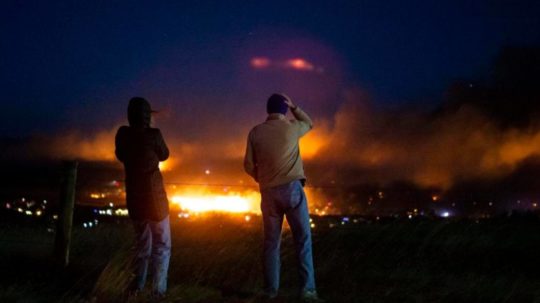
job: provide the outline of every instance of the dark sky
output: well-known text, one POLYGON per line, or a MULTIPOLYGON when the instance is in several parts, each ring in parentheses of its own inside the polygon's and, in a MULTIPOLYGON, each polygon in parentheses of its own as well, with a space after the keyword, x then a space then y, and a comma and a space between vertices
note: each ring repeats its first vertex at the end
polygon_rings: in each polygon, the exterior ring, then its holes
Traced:
POLYGON ((354 87, 367 91, 379 105, 391 107, 418 100, 433 104, 440 101, 439 96, 453 79, 486 77, 496 54, 506 45, 540 44, 540 1, 362 1, 191 1, 146 1, 3 1, 0 8, 0 78, 2 106, 0 113, 0 136, 25 136, 38 132, 60 132, 66 129, 91 130, 109 129, 123 122, 127 100, 134 95, 145 96, 168 117, 184 121, 173 125, 188 130, 197 130, 195 117, 208 113, 222 121, 247 119, 250 125, 264 116, 264 99, 274 91, 287 91, 317 117, 335 113, 345 91, 354 87), (282 63, 295 58, 304 58, 320 72, 287 69, 282 63), (249 64, 254 57, 268 58, 275 66, 257 71, 249 64), (262 114, 251 119, 252 114, 260 108, 262 114))

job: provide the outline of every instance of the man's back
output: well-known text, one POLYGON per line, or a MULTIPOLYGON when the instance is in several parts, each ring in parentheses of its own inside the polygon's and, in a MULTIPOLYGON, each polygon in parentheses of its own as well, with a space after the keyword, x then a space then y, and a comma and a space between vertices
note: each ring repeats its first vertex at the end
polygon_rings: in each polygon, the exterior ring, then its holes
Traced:
POLYGON ((245 163, 247 169, 252 169, 252 176, 258 181, 261 188, 265 188, 287 183, 296 180, 305 179, 304 168, 298 145, 299 138, 312 128, 310 122, 299 120, 287 120, 284 115, 278 114, 271 114, 265 122, 254 127, 249 134, 248 143, 248 152, 245 163))
POLYGON ((124 164, 125 169, 126 201, 130 217, 137 220, 148 219, 157 221, 161 220, 168 215, 169 211, 168 204, 168 200, 164 189, 162 177, 158 167, 159 161, 163 161, 167 159, 169 155, 169 151, 159 130, 154 128, 142 128, 122 126, 118 131, 115 140, 117 158, 124 164))
POLYGON ((298 141, 300 137, 309 131, 312 126, 311 120, 299 107, 292 111, 297 120, 287 120, 283 114, 274 113, 269 115, 267 120, 263 123, 258 125, 252 129, 249 135, 244 165, 246 170, 259 184, 261 188, 267 188, 287 183, 296 180, 301 180, 305 179, 302 160, 300 156, 298 141))

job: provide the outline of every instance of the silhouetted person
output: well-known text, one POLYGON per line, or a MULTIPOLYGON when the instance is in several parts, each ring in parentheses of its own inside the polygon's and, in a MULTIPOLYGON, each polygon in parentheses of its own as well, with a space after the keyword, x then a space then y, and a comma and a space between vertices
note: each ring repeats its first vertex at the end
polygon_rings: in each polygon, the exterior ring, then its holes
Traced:
POLYGON ((302 160, 299 151, 299 139, 312 128, 312 121, 307 114, 294 104, 288 96, 280 94, 274 94, 267 100, 267 110, 268 116, 265 122, 254 127, 249 133, 244 163, 245 171, 259 183, 262 201, 261 208, 263 217, 264 237, 263 253, 264 293, 266 297, 273 298, 277 296, 279 287, 280 265, 280 246, 283 218, 286 217, 292 231, 299 263, 299 270, 302 286, 301 297, 307 301, 320 302, 316 292, 312 254, 312 247, 310 225, 307 201, 303 188, 305 177, 302 160), (287 120, 285 115, 290 107, 295 120, 287 120))
POLYGON ((171 244, 169 218, 169 205, 158 163, 167 159, 170 154, 159 129, 150 127, 152 110, 147 100, 139 97, 135 97, 130 100, 128 107, 128 116, 129 126, 121 126, 118 130, 115 140, 116 148, 115 152, 118 159, 124 164, 125 176, 126 201, 129 215, 132 220, 136 236, 134 267, 135 279, 130 289, 131 293, 136 293, 144 288, 150 262, 153 281, 152 290, 154 295, 160 297, 164 296, 167 288, 167 275, 170 256, 171 244))

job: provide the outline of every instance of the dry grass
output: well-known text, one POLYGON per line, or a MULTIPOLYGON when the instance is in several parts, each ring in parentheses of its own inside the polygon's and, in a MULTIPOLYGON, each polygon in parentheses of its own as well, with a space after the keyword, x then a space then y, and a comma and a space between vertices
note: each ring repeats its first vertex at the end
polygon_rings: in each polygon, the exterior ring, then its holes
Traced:
MULTIPOLYGON (((351 224, 337 228, 326 228, 328 222, 319 222, 314 232, 314 249, 318 288, 323 297, 331 302, 540 302, 540 261, 540 223, 536 220, 514 221, 504 220, 483 222, 415 221, 351 224)), ((43 245, 32 248, 27 245, 4 245, 0 250, 2 272, 9 273, 0 279, 0 302, 149 302, 151 298, 146 292, 135 298, 127 298, 124 293, 131 277, 129 269, 131 234, 129 222, 103 224, 93 229, 77 229, 74 235, 72 263, 66 270, 59 270, 49 262, 46 253, 51 236, 45 233, 32 233, 32 228, 3 229, 1 235, 6 243, 27 233, 27 242, 41 241, 43 245)), ((178 221, 173 224, 173 248, 169 278, 169 290, 167 302, 205 303, 214 302, 257 302, 256 295, 261 284, 260 256, 261 236, 260 221, 245 222, 238 218, 215 216, 190 222, 178 221)), ((285 231, 282 249, 282 279, 281 302, 295 302, 298 287, 295 256, 290 233, 285 231)))

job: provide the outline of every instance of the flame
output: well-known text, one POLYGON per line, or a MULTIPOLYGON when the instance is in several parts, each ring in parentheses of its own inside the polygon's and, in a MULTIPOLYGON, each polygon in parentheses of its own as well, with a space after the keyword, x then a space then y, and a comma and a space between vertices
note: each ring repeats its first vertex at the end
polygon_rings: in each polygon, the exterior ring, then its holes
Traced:
MULTIPOLYGON (((213 189, 210 187, 198 185, 189 185, 180 190, 175 186, 168 187, 168 191, 173 193, 169 195, 170 199, 171 207, 180 210, 185 213, 201 213, 210 212, 237 213, 260 215, 261 211, 260 207, 261 197, 258 190, 244 187, 240 187, 236 190, 230 190, 227 186, 221 190, 213 189)), ((305 191, 311 213, 322 215, 335 214, 336 210, 325 195, 310 187, 305 187, 305 191), (324 210, 319 213, 318 208, 324 210)))
POLYGON ((170 199, 172 204, 184 211, 197 213, 204 212, 220 212, 243 213, 260 213, 260 194, 253 190, 247 190, 242 192, 234 191, 219 192, 219 193, 205 189, 201 190, 195 190, 195 186, 180 192, 175 193, 170 199))

